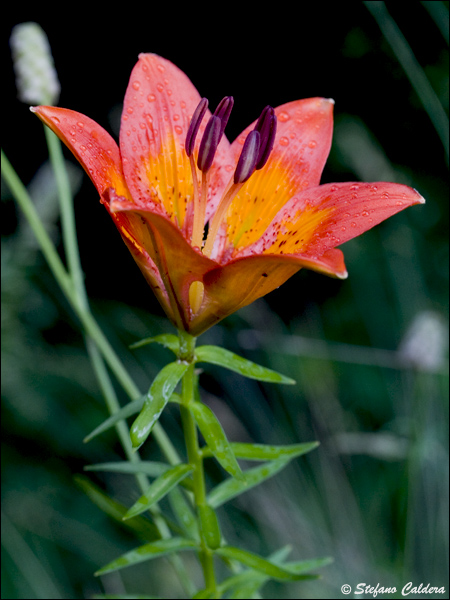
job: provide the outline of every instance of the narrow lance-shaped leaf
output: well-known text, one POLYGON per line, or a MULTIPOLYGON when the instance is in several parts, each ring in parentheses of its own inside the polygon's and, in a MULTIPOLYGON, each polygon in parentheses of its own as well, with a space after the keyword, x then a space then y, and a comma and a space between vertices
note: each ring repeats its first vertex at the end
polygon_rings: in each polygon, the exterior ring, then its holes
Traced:
POLYGON ((138 448, 143 444, 170 398, 176 386, 185 373, 189 365, 183 362, 174 362, 165 366, 157 375, 150 388, 145 402, 141 412, 133 424, 130 433, 132 444, 134 448, 138 448))
POLYGON ((282 566, 276 564, 260 556, 242 549, 230 546, 225 546, 216 550, 216 554, 230 559, 235 560, 272 578, 280 580, 290 581, 306 579, 314 579, 318 577, 316 575, 302 574, 295 573, 295 572, 282 566))
POLYGON ((84 441, 85 443, 91 441, 95 437, 111 428, 118 422, 129 417, 130 416, 139 412, 142 408, 146 398, 145 395, 127 404, 114 414, 108 418, 85 437, 84 441))
POLYGON ((218 420, 210 408, 199 402, 193 402, 189 404, 188 408, 192 413, 197 424, 207 444, 211 450, 214 456, 226 471, 236 478, 242 480, 243 475, 231 448, 230 444, 218 420))
POLYGON ((161 475, 152 483, 148 489, 128 511, 123 518, 125 520, 134 517, 148 509, 162 498, 174 487, 192 471, 192 466, 185 464, 180 464, 171 468, 161 475))
POLYGON ((198 347, 195 351, 197 362, 205 362, 218 365, 238 373, 246 377, 266 382, 286 384, 295 384, 294 380, 265 367, 261 366, 220 347, 207 345, 198 347))
MULTIPOLYGON (((227 597, 232 598, 252 598, 255 593, 271 578, 266 575, 258 571, 251 569, 247 569, 242 572, 231 576, 221 582, 218 587, 219 593, 223 596, 230 590, 234 591, 227 597)), ((286 546, 271 554, 268 558, 268 560, 277 564, 282 564, 292 550, 291 546, 286 546)))
POLYGON ((227 479, 215 487, 208 496, 208 503, 214 508, 216 508, 233 498, 262 483, 280 471, 289 463, 289 459, 277 459, 279 460, 269 462, 244 472, 245 479, 241 481, 234 479, 227 479))
POLYGON ((124 554, 120 557, 98 570, 95 574, 97 576, 124 568, 136 564, 162 556, 175 553, 186 550, 194 550, 199 549, 198 546, 194 541, 183 538, 172 538, 168 539, 160 540, 140 546, 124 554))
MULTIPOLYGON (((315 441, 301 444, 283 445, 270 445, 246 443, 234 442, 229 443, 236 457, 248 460, 264 461, 268 460, 272 460, 280 458, 287 458, 292 459, 309 452, 318 447, 319 443, 315 441)), ((209 448, 205 446, 202 450, 204 458, 212 455, 209 448)))
POLYGON ((152 343, 156 343, 160 344, 169 349, 177 355, 179 348, 179 339, 177 335, 171 334, 163 334, 155 336, 146 338, 134 343, 130 345, 130 349, 136 349, 141 347, 152 343))
MULTIPOLYGON (((133 474, 143 473, 151 477, 158 477, 168 471, 171 467, 166 463, 154 461, 141 461, 134 463, 127 461, 118 461, 120 462, 104 463, 86 466, 83 470, 90 471, 99 471, 116 472, 128 474, 133 474)), ((185 479, 180 481, 180 485, 191 491, 193 486, 191 479, 185 479)))

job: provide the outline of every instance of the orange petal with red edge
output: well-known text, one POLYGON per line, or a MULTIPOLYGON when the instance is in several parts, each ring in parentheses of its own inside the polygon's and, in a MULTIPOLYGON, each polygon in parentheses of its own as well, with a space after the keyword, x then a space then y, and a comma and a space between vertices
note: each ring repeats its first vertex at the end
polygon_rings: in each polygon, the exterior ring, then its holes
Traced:
MULTIPOLYGON (((288 103, 275 108, 277 119, 277 132, 273 149, 266 165, 260 170, 255 172, 234 199, 228 211, 225 246, 232 246, 238 250, 243 248, 259 239, 283 206, 296 194, 308 188, 319 185, 321 175, 331 146, 333 122, 333 101, 321 98, 313 98, 288 103)), ((239 155, 247 133, 254 127, 254 123, 231 145, 235 158, 239 155)))
POLYGON ((78 112, 72 110, 48 106, 39 106, 30 108, 61 140, 73 153, 93 182, 101 196, 107 188, 113 187, 118 194, 130 198, 123 174, 119 149, 116 143, 107 131, 90 118, 78 112))
POLYGON ((361 234, 391 216, 411 205, 423 203, 423 198, 417 191, 404 185, 391 183, 355 183, 349 182, 323 185, 305 191, 292 198, 278 214, 259 241, 243 251, 242 255, 254 253, 275 254, 294 254, 309 255, 315 258, 322 256, 329 250, 361 234))
MULTIPOLYGON (((186 232, 185 217, 193 212, 188 206, 193 202, 193 184, 189 160, 184 150, 186 136, 191 118, 201 98, 195 87, 186 75, 171 62, 154 54, 142 54, 132 72, 125 96, 120 135, 120 147, 126 181, 134 199, 150 209, 165 215, 186 232)), ((225 137, 220 145, 213 164, 214 174, 210 194, 219 193, 226 183, 225 173, 221 175, 224 164, 228 163, 229 145, 225 137)), ((196 143, 197 147, 211 112, 207 111, 200 128, 196 143)))

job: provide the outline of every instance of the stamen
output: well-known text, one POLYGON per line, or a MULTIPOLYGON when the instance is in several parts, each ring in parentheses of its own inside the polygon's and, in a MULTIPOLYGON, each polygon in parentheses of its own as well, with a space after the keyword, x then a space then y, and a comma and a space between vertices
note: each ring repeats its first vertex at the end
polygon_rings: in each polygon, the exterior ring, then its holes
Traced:
POLYGON ((255 168, 257 170, 261 169, 266 163, 273 148, 277 127, 277 119, 274 110, 271 106, 266 106, 262 111, 254 130, 259 131, 261 138, 258 159, 255 168))
POLYGON ((220 141, 221 136, 222 122, 220 118, 213 115, 208 122, 203 135, 200 146, 197 164, 198 168, 205 174, 211 167, 217 147, 220 141))
POLYGON ((210 223, 208 235, 203 251, 206 256, 210 257, 213 250, 215 239, 228 209, 233 199, 238 193, 243 185, 255 171, 261 169, 266 163, 273 148, 276 133, 277 121, 273 107, 266 106, 260 116, 253 131, 249 133, 246 139, 233 177, 230 181, 213 217, 210 223))
POLYGON ((200 102, 194 112, 190 123, 186 138, 185 149, 187 156, 190 157, 194 149, 195 140, 202 120, 207 109, 208 105, 208 101, 206 98, 202 98, 200 102))
POLYGON ((249 133, 246 139, 242 150, 239 159, 234 175, 234 183, 245 183, 253 173, 259 157, 260 143, 260 133, 255 129, 249 133))
POLYGON ((214 112, 214 115, 220 118, 222 122, 222 125, 220 137, 222 136, 229 119, 234 103, 234 99, 231 95, 223 98, 219 104, 214 112))

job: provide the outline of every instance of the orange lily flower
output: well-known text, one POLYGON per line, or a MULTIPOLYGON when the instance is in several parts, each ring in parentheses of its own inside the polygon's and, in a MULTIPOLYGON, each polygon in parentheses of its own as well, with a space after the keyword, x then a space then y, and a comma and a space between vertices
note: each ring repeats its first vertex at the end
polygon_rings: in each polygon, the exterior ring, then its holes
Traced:
POLYGON ((188 77, 169 61, 154 54, 142 54, 132 72, 124 101, 119 146, 105 130, 91 119, 75 111, 47 106, 33 107, 32 111, 59 136, 86 170, 126 244, 170 320, 177 328, 197 336, 228 315, 278 287, 303 267, 339 278, 347 277, 343 254, 335 247, 362 233, 406 207, 425 202, 419 193, 407 186, 391 183, 342 183, 318 185, 331 146, 333 100, 317 98, 294 101, 275 108, 266 107, 259 120, 248 127, 231 145, 222 134, 234 101, 226 96, 212 115, 188 77))

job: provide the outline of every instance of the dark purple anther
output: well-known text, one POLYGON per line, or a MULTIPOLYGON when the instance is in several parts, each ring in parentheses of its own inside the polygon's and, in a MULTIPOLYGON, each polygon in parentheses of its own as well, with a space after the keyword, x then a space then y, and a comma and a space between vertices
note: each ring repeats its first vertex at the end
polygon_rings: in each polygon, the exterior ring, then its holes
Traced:
POLYGON ((266 106, 263 110, 259 118, 255 127, 255 131, 259 131, 261 138, 259 153, 255 169, 258 170, 262 168, 266 163, 273 148, 276 134, 277 124, 277 119, 274 110, 271 106, 266 106))
POLYGON ((254 171, 259 156, 260 146, 260 133, 255 129, 249 133, 244 143, 243 147, 234 175, 234 184, 243 183, 248 180, 254 171))
POLYGON ((195 141, 200 125, 205 113, 208 106, 208 101, 206 98, 202 98, 202 99, 195 110, 190 123, 186 138, 185 149, 187 156, 191 156, 194 149, 195 141))
POLYGON ((220 118, 222 122, 221 135, 222 136, 230 116, 234 103, 234 99, 231 95, 223 98, 219 104, 214 112, 214 115, 220 118))
POLYGON ((198 167, 202 172, 207 173, 211 166, 214 158, 215 153, 221 137, 222 122, 220 118, 213 115, 210 119, 207 124, 201 141, 200 146, 197 164, 198 167))

